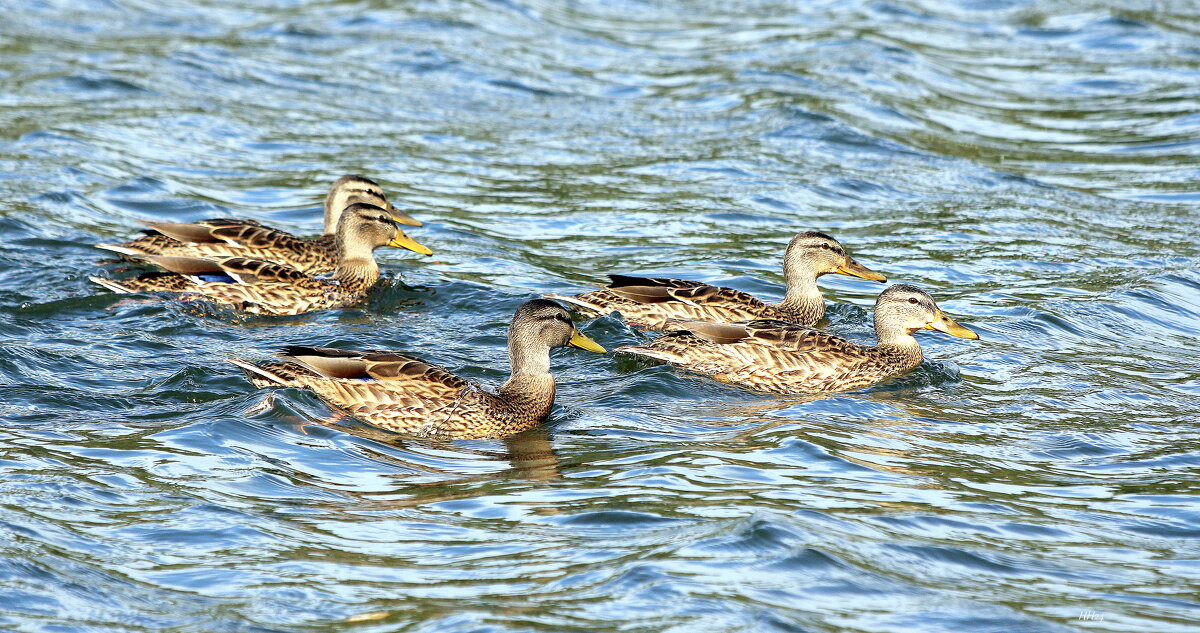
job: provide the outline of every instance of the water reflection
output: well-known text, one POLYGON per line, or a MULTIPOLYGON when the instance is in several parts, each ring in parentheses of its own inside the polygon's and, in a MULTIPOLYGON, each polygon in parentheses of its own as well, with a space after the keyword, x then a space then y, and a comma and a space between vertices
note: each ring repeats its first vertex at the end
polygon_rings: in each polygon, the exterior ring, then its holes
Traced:
MULTIPOLYGON (((275 394, 267 394, 260 403, 245 411, 245 415, 269 414, 274 422, 291 426, 300 434, 308 434, 311 426, 325 427, 397 449, 385 452, 374 448, 369 443, 359 444, 359 450, 372 458, 399 466, 402 471, 438 475, 439 480, 431 482, 404 482, 405 489, 452 489, 468 487, 472 484, 500 479, 517 479, 533 484, 545 484, 560 477, 558 456, 555 452, 550 429, 540 427, 492 441, 466 442, 443 442, 414 438, 362 423, 343 413, 335 411, 324 417, 310 418, 290 414, 272 415, 276 410, 275 394), (452 453, 459 459, 492 462, 507 462, 509 466, 506 470, 491 472, 482 475, 462 476, 453 470, 431 467, 428 463, 406 460, 401 455, 432 453, 452 453), (500 445, 501 450, 492 449, 490 445, 500 445)), ((461 497, 427 497, 417 494, 413 504, 461 497)))

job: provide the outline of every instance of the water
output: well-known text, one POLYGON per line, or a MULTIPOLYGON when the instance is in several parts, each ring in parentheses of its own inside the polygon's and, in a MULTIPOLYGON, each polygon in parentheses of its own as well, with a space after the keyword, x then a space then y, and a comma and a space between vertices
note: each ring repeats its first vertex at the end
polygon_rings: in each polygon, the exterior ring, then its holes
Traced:
MULTIPOLYGON (((1196 236, 1200 183, 1200 11, 1194 3, 1150 1, 632 2, 177 2, 5 2, 0 23, 0 398, 0 629, 15 631, 786 631, 833 632, 1196 631, 1200 617, 1199 423, 1200 249, 1196 236), (516 304, 541 292, 578 292, 610 272, 676 274, 779 298, 782 247, 793 233, 811 228, 831 232, 865 265, 929 289, 948 313, 982 334, 979 342, 922 334, 928 362, 900 382, 816 400, 756 395, 643 361, 564 350, 554 353, 560 399, 549 423, 514 439, 433 444, 373 435, 300 391, 256 392, 223 357, 261 357, 291 342, 409 350, 486 383, 505 376, 504 327, 516 304), (131 236, 139 220, 247 216, 310 235, 320 230, 319 202, 328 183, 343 173, 366 173, 427 225, 412 232, 435 256, 380 251, 391 282, 367 307, 287 319, 238 319, 168 303, 120 301, 85 278, 134 272, 90 246, 131 236)), ((856 340, 869 339, 869 309, 879 284, 825 277, 833 329, 856 340)), ((607 317, 584 330, 610 349, 644 337, 607 317)))

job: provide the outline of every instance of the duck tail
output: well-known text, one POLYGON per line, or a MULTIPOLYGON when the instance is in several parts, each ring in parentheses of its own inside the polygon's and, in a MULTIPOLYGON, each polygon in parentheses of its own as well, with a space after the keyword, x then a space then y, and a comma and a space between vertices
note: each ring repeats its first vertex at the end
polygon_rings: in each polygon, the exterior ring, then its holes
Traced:
POLYGON ((683 361, 681 357, 674 353, 668 351, 642 346, 624 346, 614 349, 613 351, 652 358, 670 363, 679 363, 683 361))
POLYGON ((124 245, 100 243, 95 245, 96 248, 112 251, 125 256, 138 258, 150 254, 144 251, 128 247, 124 245))
POLYGON ((245 371, 247 375, 254 384, 260 388, 272 384, 276 384, 285 386, 289 384, 285 379, 273 373, 246 360, 235 358, 230 358, 226 361, 245 371))
POLYGON ((116 293, 123 294, 129 294, 135 291, 132 289, 114 280, 104 278, 95 276, 89 276, 89 280, 110 290, 116 293))

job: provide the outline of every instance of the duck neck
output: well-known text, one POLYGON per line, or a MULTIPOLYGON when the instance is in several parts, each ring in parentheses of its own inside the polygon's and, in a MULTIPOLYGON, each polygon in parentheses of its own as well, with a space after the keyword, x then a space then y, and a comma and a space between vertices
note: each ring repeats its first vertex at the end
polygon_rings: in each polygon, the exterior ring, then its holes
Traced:
POLYGON ((779 310, 790 313, 804 315, 807 319, 814 323, 824 315, 825 309, 824 301, 816 282, 816 276, 801 271, 791 270, 785 270, 787 287, 784 299, 776 306, 779 310))
POLYGON ((348 242, 340 237, 336 241, 338 257, 338 263, 333 276, 346 288, 355 291, 360 291, 370 287, 378 281, 380 275, 378 266, 374 259, 372 248, 348 242))
POLYGON ((353 292, 363 291, 372 286, 379 280, 380 276, 379 268, 373 258, 342 259, 338 264, 335 270, 334 275, 343 288, 353 292))
POLYGON ((324 235, 330 236, 334 236, 343 210, 349 203, 344 190, 335 185, 327 195, 324 206, 324 235))
POLYGON ((512 377, 523 376, 533 376, 550 375, 550 347, 544 343, 526 340, 511 336, 508 342, 508 348, 512 377))
POLYGON ((327 199, 324 211, 324 225, 323 236, 333 237, 335 233, 337 224, 340 217, 340 212, 334 212, 331 201, 327 199))
POLYGON ((539 420, 547 415, 553 404, 555 393, 555 381, 549 373, 541 375, 512 375, 498 390, 499 396, 508 404, 522 410, 532 410, 536 412, 539 420))
POLYGON ((510 339, 508 347, 512 372, 509 379, 499 388, 499 395, 510 403, 520 402, 523 407, 536 408, 543 415, 548 414, 553 403, 555 392, 555 383, 550 371, 549 347, 543 343, 516 340, 510 339))
POLYGON ((875 323, 875 329, 879 343, 874 347, 879 350, 886 351, 903 357, 910 368, 919 365, 923 359, 923 354, 919 344, 910 331, 905 328, 889 323, 886 316, 882 319, 877 313, 875 323))

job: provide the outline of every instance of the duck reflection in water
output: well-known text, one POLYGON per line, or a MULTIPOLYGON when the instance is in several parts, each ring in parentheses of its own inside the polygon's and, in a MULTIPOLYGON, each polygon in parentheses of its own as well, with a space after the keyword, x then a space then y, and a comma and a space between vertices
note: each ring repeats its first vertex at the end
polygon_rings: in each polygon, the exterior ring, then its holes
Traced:
MULTIPOLYGON (((444 450, 475 456, 484 461, 508 461, 510 466, 507 470, 462 476, 461 473, 413 460, 399 458, 394 451, 373 448, 370 444, 360 443, 361 450, 375 459, 401 466, 406 470, 450 478, 432 482, 407 482, 404 490, 427 488, 432 489, 446 489, 461 485, 508 479, 519 479, 537 483, 546 483, 560 477, 558 456, 554 449, 550 429, 539 427, 495 440, 474 441, 470 444, 491 444, 499 442, 504 450, 493 450, 473 447, 462 441, 457 441, 452 444, 435 440, 413 438, 363 423, 344 413, 336 412, 321 418, 312 418, 274 412, 270 415, 274 421, 294 425, 301 434, 308 434, 308 428, 314 425, 329 428, 417 455, 425 454, 432 450, 444 450)), ((410 501, 415 504, 476 496, 484 493, 477 492, 431 497, 422 494, 410 501)), ((274 409, 276 394, 270 393, 263 401, 246 411, 246 415, 256 415, 274 409)))

